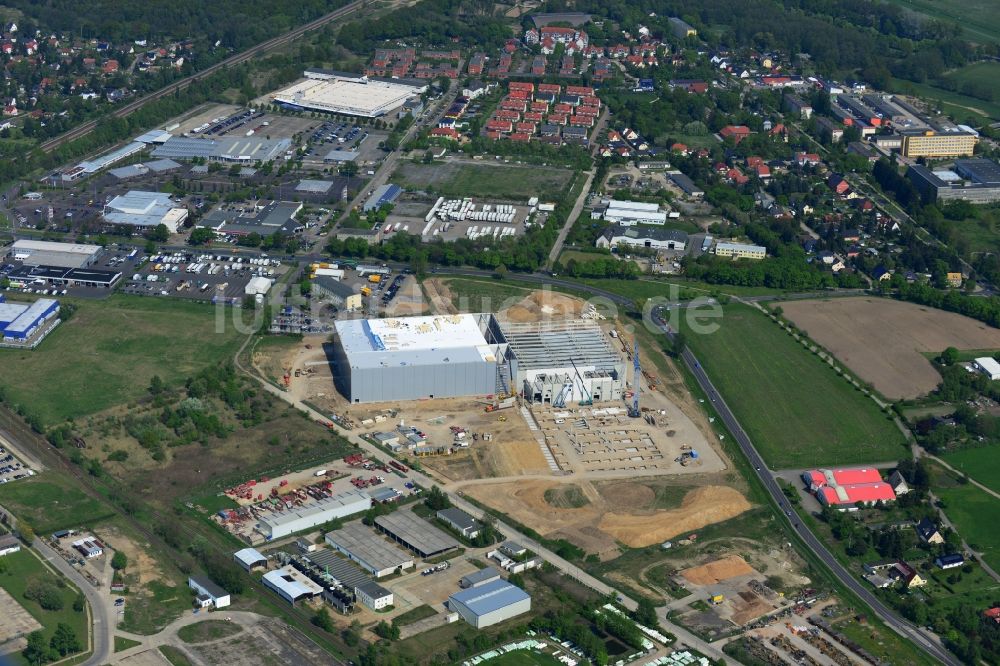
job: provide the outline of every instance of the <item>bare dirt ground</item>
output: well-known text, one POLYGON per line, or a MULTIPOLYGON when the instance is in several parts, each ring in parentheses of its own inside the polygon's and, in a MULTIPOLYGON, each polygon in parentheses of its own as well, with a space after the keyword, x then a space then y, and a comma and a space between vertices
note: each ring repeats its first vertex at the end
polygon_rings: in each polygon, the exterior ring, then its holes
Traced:
POLYGON ((128 565, 124 572, 131 578, 130 585, 144 587, 149 581, 157 580, 169 585, 171 580, 166 577, 158 562, 148 554, 149 548, 147 543, 141 546, 126 536, 115 525, 102 525, 95 529, 96 534, 102 541, 115 550, 123 552, 127 556, 128 565))
POLYGON ((914 304, 879 298, 863 298, 793 301, 781 304, 784 316, 832 353, 863 380, 870 383, 883 395, 890 399, 911 398, 926 394, 940 382, 940 376, 921 352, 939 352, 950 346, 965 350, 1000 348, 1000 331, 968 317, 914 304))
POLYGON ((439 476, 446 482, 482 478, 523 475, 548 474, 550 470, 535 439, 517 410, 511 409, 486 414, 484 402, 467 398, 456 398, 397 403, 370 403, 363 405, 342 405, 343 410, 357 423, 382 413, 392 414, 385 421, 360 428, 360 433, 392 430, 401 423, 415 427, 426 434, 428 443, 450 445, 453 440, 452 425, 465 428, 471 440, 472 433, 491 433, 492 441, 475 440, 468 449, 457 449, 450 455, 421 457, 421 464, 439 476))
POLYGON ((712 585, 733 577, 751 574, 754 570, 740 555, 732 555, 701 565, 683 570, 679 573, 689 582, 698 585, 712 585))
POLYGON ((0 615, 0 653, 7 647, 6 642, 16 638, 25 636, 43 627, 5 590, 0 588, 0 607, 3 611, 0 615))
POLYGON ((229 640, 216 641, 196 646, 187 646, 187 651, 195 655, 202 663, 210 665, 253 664, 263 666, 282 666, 288 664, 298 664, 331 665, 340 663, 298 631, 289 627, 279 620, 269 618, 264 620, 229 640))
POLYGON ((564 295, 560 293, 544 290, 537 290, 512 306, 500 311, 497 316, 515 323, 531 323, 543 321, 550 319, 562 319, 579 318, 585 307, 584 302, 580 299, 564 295))
POLYGON ((677 509, 658 512, 648 515, 640 515, 609 512, 602 517, 598 527, 631 547, 643 547, 664 541, 693 530, 737 516, 752 507, 746 498, 735 489, 723 486, 704 486, 689 492, 685 497, 681 507, 677 509))
POLYGON ((427 300, 430 305, 431 312, 442 314, 457 314, 459 310, 454 306, 453 295, 446 283, 438 279, 431 279, 423 281, 423 287, 427 300))
POLYGON ((405 279, 395 297, 384 309, 384 316, 413 316, 428 313, 428 304, 424 297, 424 294, 418 281, 411 276, 405 279))
POLYGON ((686 494, 680 508, 668 510, 650 509, 655 492, 640 482, 629 484, 604 484, 596 488, 590 482, 567 478, 567 482, 579 486, 588 503, 578 508, 558 508, 545 500, 545 492, 565 485, 554 481, 526 480, 510 483, 487 484, 465 487, 466 493, 523 523, 531 526, 545 536, 554 538, 563 537, 592 553, 608 558, 619 554, 616 542, 620 541, 631 547, 644 547, 734 516, 750 508, 749 502, 735 489, 719 486, 702 486, 686 494))

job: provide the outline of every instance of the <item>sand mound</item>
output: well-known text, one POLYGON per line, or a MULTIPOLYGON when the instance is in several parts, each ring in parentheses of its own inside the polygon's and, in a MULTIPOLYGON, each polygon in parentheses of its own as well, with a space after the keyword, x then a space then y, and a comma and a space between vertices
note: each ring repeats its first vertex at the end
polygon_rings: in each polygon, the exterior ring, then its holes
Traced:
POLYGON ((549 319, 561 319, 578 317, 583 310, 583 303, 578 299, 548 291, 540 290, 533 292, 514 305, 499 313, 502 317, 512 322, 519 323, 528 323, 542 321, 549 319))
POLYGON ((720 486, 708 486, 695 489, 686 495, 680 508, 641 516, 610 512, 604 515, 599 524, 599 528, 631 547, 646 547, 705 526, 732 518, 751 508, 749 503, 736 489, 720 486))
POLYGON ((601 495, 607 503, 609 509, 613 511, 633 511, 645 509, 651 505, 656 497, 655 492, 648 486, 639 483, 627 482, 610 484, 601 490, 601 495))
POLYGON ((697 585, 712 585, 734 577, 753 574, 755 572, 740 555, 732 555, 702 565, 680 571, 681 575, 690 582, 697 585))

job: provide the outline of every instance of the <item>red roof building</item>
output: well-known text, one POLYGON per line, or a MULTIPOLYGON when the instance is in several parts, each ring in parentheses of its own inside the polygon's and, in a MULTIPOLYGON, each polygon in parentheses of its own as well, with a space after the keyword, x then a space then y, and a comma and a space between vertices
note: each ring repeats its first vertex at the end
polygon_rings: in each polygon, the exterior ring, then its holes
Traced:
POLYGON ((452 128, 446 127, 435 127, 430 132, 430 136, 440 138, 445 138, 455 140, 457 140, 460 136, 458 132, 452 128))
POLYGON ((566 93, 570 95, 577 95, 585 97, 590 96, 595 96, 595 92, 593 88, 588 86, 582 86, 568 85, 566 88, 566 93))
POLYGON ((567 121, 567 115, 564 113, 553 113, 548 116, 548 123, 558 125, 565 125, 567 121))
POLYGON ((538 92, 547 92, 557 94, 561 93, 561 85, 557 84, 547 83, 539 83, 538 86, 538 92))
POLYGON ((997 606, 984 611, 984 615, 986 618, 994 620, 994 622, 1000 624, 1000 606, 997 606))
POLYGON ((874 468, 848 468, 844 469, 811 470, 802 474, 802 478, 811 491, 815 492, 818 500, 824 504, 834 506, 838 505, 869 504, 895 500, 896 496, 892 487, 883 481, 878 470, 874 468))
POLYGON ((751 130, 745 126, 733 126, 729 125, 721 129, 719 133, 723 139, 731 137, 733 138, 735 143, 737 144, 751 134, 751 130))
POLYGON ((537 123, 542 121, 544 117, 544 113, 533 111, 532 112, 528 112, 523 115, 523 120, 525 121, 537 123))
POLYGON ((522 142, 527 142, 531 140, 531 134, 524 132, 517 132, 509 135, 508 137, 510 140, 522 142))
POLYGON ((512 131, 513 125, 511 121, 494 119, 487 122, 486 127, 487 131, 492 131, 504 133, 508 133, 512 131))
POLYGON ((507 85, 510 91, 526 91, 530 93, 534 91, 534 84, 526 82, 511 82, 507 85))

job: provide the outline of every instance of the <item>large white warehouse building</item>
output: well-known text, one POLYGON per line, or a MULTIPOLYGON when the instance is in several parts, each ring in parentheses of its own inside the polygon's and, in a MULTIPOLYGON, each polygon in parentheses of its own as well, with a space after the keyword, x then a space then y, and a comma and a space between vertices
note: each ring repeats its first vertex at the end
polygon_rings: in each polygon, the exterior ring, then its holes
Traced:
POLYGON ((371 508, 372 501, 368 494, 360 491, 350 490, 312 503, 308 505, 284 511, 267 514, 260 517, 257 529, 269 541, 321 525, 335 519, 366 511, 371 508))
POLYGON ((503 360, 505 346, 499 341, 495 320, 491 314, 465 314, 381 319, 336 321, 334 379, 341 391, 352 403, 484 395, 498 393, 498 366, 503 360))
POLYGON ((372 118, 380 117, 401 106, 408 100, 421 93, 421 88, 405 84, 380 80, 372 80, 365 77, 334 73, 320 74, 307 72, 308 78, 276 93, 272 98, 275 103, 294 109, 310 110, 372 118))
POLYGON ((341 392, 353 403, 517 393, 533 403, 591 399, 595 402, 621 400, 625 386, 624 360, 609 344, 599 325, 593 320, 559 320, 532 325, 497 320, 491 313, 340 321, 335 323, 334 379, 341 392))
POLYGON ((655 203, 636 202, 611 199, 607 201, 607 206, 602 216, 607 221, 625 226, 631 226, 637 224, 649 224, 662 225, 666 223, 667 214, 659 211, 659 205, 655 203))

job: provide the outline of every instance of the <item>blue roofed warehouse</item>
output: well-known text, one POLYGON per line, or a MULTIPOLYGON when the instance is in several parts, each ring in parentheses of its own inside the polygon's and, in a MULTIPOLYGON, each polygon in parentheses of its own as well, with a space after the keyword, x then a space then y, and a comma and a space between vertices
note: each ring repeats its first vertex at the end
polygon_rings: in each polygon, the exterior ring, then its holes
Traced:
POLYGON ((531 599, 527 592, 503 579, 492 582, 463 590, 450 596, 448 602, 448 608, 458 613, 467 622, 478 629, 493 625, 529 611, 531 607, 531 599))

